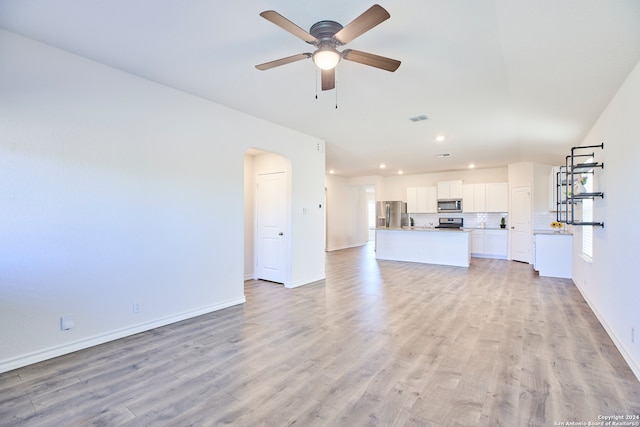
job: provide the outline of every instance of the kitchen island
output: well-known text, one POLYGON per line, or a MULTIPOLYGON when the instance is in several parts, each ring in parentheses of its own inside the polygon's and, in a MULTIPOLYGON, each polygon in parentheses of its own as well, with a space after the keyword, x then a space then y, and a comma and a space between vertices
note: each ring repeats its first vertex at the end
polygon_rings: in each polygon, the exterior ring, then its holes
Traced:
POLYGON ((376 228, 376 259, 426 263, 465 267, 469 267, 471 255, 470 244, 470 232, 463 230, 424 228, 376 228))

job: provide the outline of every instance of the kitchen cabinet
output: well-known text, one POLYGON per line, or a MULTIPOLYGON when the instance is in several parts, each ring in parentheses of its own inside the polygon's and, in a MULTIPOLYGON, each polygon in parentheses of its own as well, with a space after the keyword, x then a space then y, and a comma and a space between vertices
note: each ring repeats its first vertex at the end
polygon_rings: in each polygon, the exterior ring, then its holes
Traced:
POLYGON ((430 187, 407 187, 407 213, 437 213, 437 188, 434 186, 430 187))
POLYGON ((471 230, 471 252, 472 256, 482 255, 484 251, 484 230, 471 230))
POLYGON ((485 230, 484 253, 486 256, 506 259, 508 255, 508 230, 485 230))
POLYGON ((407 191, 407 199, 406 197, 407 205, 407 213, 417 213, 419 212, 418 208, 417 197, 417 187, 408 187, 406 191, 407 191))
POLYGON ((465 184, 463 187, 463 212, 467 213, 478 212, 487 212, 486 207, 486 184, 465 184))
POLYGON ((538 271, 540 276, 566 278, 572 278, 572 261, 573 257, 572 253, 573 247, 572 236, 571 234, 556 232, 542 232, 540 233, 534 233, 534 252, 535 256, 534 265, 534 269, 538 271))
POLYGON ((463 185, 463 212, 469 213, 476 212, 492 212, 503 213, 508 212, 508 183, 492 183, 484 184, 480 184, 467 184, 463 185))
POLYGON ((454 180, 452 181, 439 181, 437 184, 437 199, 463 199, 463 189, 462 180, 454 180))
POLYGON ((495 258, 506 259, 508 256, 508 230, 497 230, 475 229, 471 231, 471 252, 473 257, 495 258))

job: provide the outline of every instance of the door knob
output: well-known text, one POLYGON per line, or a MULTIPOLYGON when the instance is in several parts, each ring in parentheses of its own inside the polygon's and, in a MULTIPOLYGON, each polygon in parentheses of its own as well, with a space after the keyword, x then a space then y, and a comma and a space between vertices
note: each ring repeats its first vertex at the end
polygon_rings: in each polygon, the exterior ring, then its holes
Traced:
POLYGON ((279 236, 283 236, 283 232, 279 232, 278 234, 279 236))

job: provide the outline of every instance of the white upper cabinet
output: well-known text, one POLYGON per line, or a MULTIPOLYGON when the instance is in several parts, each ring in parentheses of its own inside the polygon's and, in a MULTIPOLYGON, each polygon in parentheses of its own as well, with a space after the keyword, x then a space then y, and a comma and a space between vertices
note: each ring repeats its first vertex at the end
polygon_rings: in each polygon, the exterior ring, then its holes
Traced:
POLYGON ((437 189, 434 185, 433 187, 407 187, 407 213, 437 213, 437 189))
POLYGON ((467 184, 463 186, 463 212, 471 213, 476 212, 508 212, 508 183, 490 183, 488 184, 467 184))
POLYGON ((487 212, 487 191, 486 193, 487 185, 485 184, 474 184, 474 206, 476 212, 487 212))
POLYGON ((463 187, 463 212, 469 212, 467 213, 478 212, 487 212, 486 207, 486 184, 465 184, 463 187))
POLYGON ((462 180, 456 180, 454 181, 450 181, 450 198, 453 199, 460 199, 463 197, 462 190, 463 183, 462 180))
POLYGON ((437 184, 437 199, 463 199, 463 189, 462 180, 455 180, 453 181, 439 181, 437 184))
POLYGON ((426 197, 426 203, 425 205, 426 209, 425 213, 437 213, 437 187, 432 186, 424 188, 424 197, 426 197))
POLYGON ((475 212, 474 184, 464 184, 463 187, 463 193, 462 204, 463 212, 466 213, 475 212))
POLYGON ((417 213, 417 187, 408 187, 407 190, 407 199, 406 197, 407 205, 407 213, 417 213))

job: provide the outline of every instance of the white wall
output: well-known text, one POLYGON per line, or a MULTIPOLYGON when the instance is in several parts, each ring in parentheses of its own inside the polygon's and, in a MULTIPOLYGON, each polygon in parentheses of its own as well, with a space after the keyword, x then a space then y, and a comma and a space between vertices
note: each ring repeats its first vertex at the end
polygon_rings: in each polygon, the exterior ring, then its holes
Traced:
POLYGON ((529 186, 531 191, 531 207, 532 217, 539 217, 539 223, 534 225, 534 229, 544 228, 545 229, 550 228, 550 223, 555 220, 555 213, 550 211, 549 202, 549 194, 550 188, 549 177, 551 172, 552 166, 528 162, 519 162, 508 165, 510 195, 513 188, 518 187, 529 186))
POLYGON ((327 202, 327 250, 330 251, 365 245, 368 240, 368 229, 366 185, 350 185, 349 179, 333 175, 326 175, 325 181, 327 202))
POLYGON ((256 194, 255 189, 254 155, 245 154, 244 167, 244 280, 255 279, 255 198, 256 194))
POLYGON ((596 185, 605 195, 604 199, 594 201, 594 220, 604 220, 605 228, 594 227, 593 262, 587 262, 581 255, 582 227, 574 227, 574 266, 573 279, 635 373, 640 379, 640 265, 639 261, 640 245, 640 229, 636 224, 635 218, 640 209, 640 199, 635 174, 640 153, 640 62, 629 76, 584 140, 580 145, 597 145, 604 142, 604 150, 595 150, 604 162, 604 169, 596 175, 596 185), (631 328, 635 328, 635 343, 631 343, 631 328))
POLYGON ((283 154, 291 161, 291 258, 290 285, 299 285, 324 278, 324 206, 324 159, 315 146, 322 141, 21 37, 4 31, 0 35, 0 210, 0 372, 71 351, 244 301, 244 153, 251 146, 283 154), (68 331, 60 331, 59 317, 73 314, 76 326, 68 331), (132 314, 133 301, 143 302, 143 312, 132 314), (295 215, 303 207, 310 207, 308 216, 295 215))
POLYGON ((552 166, 534 163, 533 166, 533 175, 532 198, 532 209, 534 216, 536 212, 549 212, 549 176, 551 172, 552 166))

